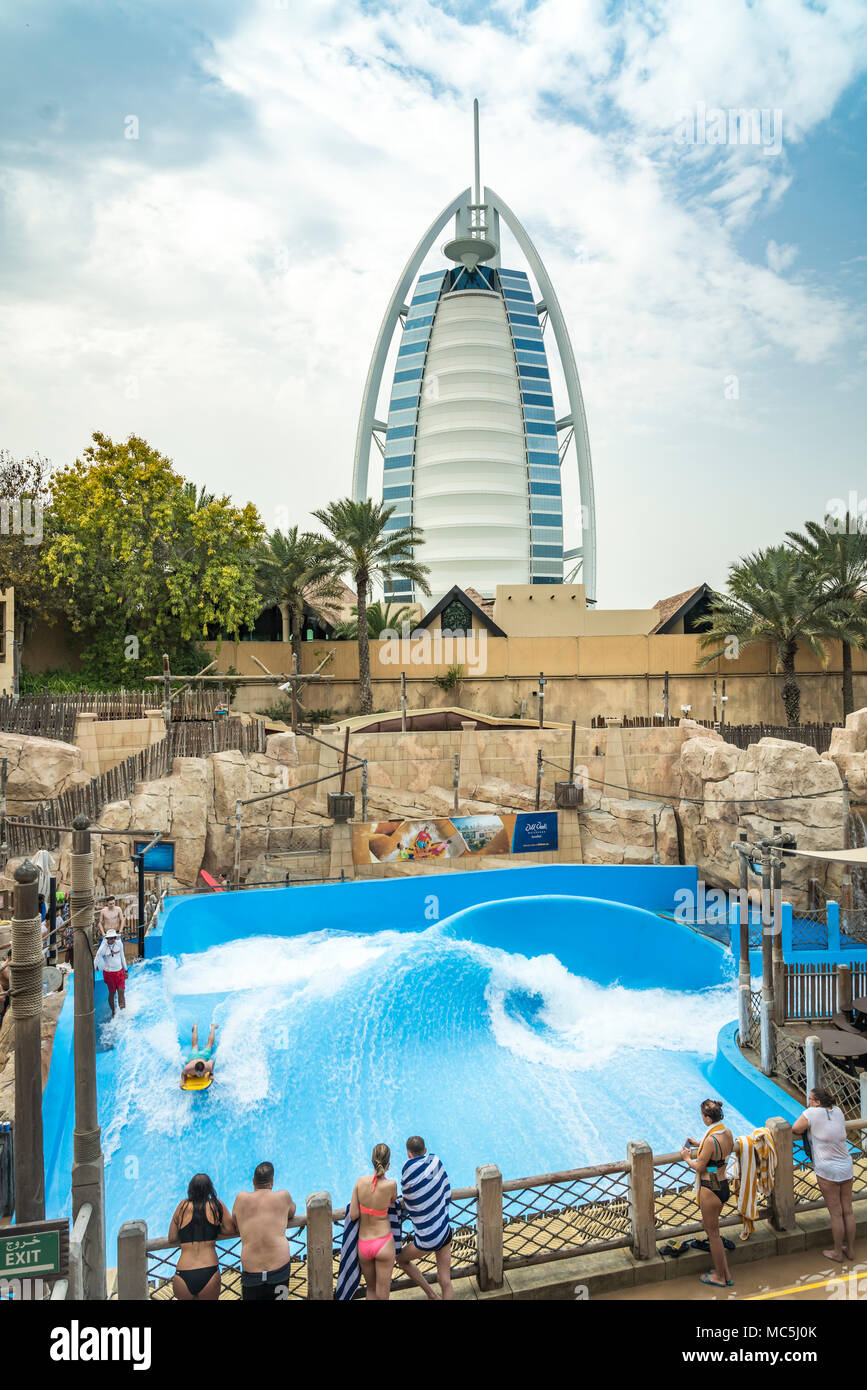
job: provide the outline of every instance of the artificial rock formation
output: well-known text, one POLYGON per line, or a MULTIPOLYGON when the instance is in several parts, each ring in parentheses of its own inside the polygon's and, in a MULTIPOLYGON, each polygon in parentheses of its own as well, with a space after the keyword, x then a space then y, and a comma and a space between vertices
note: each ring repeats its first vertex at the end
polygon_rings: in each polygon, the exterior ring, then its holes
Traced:
POLYGON ((84 771, 81 750, 76 746, 54 740, 13 733, 0 733, 0 758, 7 759, 7 803, 10 814, 22 814, 35 804, 90 782, 90 774, 84 771))
MULTIPOLYGON (((744 830, 751 841, 772 835, 775 824, 796 837, 798 849, 835 850, 843 845, 843 814, 842 783, 835 764, 806 745, 768 737, 742 751, 715 738, 696 737, 684 745, 681 756, 681 798, 678 811, 682 827, 685 862, 697 864, 700 877, 710 883, 728 887, 738 886, 738 863, 732 844, 744 830)), ((791 857, 786 862, 784 880, 799 903, 809 878, 816 878, 830 896, 837 891, 839 871, 823 862, 791 857)))
POLYGON ((846 776, 853 802, 867 803, 867 708, 853 712, 847 717, 845 728, 832 730, 830 750, 821 756, 836 766, 841 776, 846 776))

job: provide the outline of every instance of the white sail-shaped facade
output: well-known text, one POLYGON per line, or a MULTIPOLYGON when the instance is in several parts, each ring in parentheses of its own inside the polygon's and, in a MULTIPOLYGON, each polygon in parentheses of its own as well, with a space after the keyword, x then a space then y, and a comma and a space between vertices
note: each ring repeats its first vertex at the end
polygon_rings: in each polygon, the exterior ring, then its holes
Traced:
MULTIPOLYGON (((383 445, 383 499, 392 507, 391 530, 414 524, 425 536, 417 558, 429 567, 432 599, 437 600, 456 585, 491 597, 499 583, 557 584, 564 580, 564 559, 579 562, 589 599, 595 598, 595 513, 588 437, 582 397, 568 332, 555 293, 536 250, 511 210, 488 188, 482 203, 467 190, 445 209, 416 248, 394 292, 375 347, 362 404, 357 443, 353 487, 356 498, 366 496, 371 440, 376 433, 383 445), (565 552, 560 468, 571 445, 577 458, 581 504, 581 547, 565 552), (443 249, 456 265, 418 275, 421 263, 447 219, 455 215, 457 239, 443 249), (556 414, 544 334, 546 320, 552 329, 569 396, 566 411, 556 414), (542 294, 538 299, 526 271, 499 265, 499 218, 510 227, 542 294), (400 321, 402 328, 386 421, 377 418, 376 407, 388 348, 400 321)), ((386 597, 405 601, 416 597, 409 582, 396 578, 386 587, 386 597)))

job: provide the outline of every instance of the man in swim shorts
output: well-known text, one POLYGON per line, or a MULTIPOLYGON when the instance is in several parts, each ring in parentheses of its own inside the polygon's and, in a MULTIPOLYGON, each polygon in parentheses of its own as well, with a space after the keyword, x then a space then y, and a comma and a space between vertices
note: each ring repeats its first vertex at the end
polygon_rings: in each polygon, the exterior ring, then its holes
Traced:
POLYGON ((125 953, 122 939, 114 929, 110 927, 101 943, 94 959, 94 969, 102 971, 103 979, 107 987, 111 1016, 115 1017, 115 996, 117 996, 121 1010, 125 1009, 125 990, 126 974, 125 953))
POLYGON ((238 1193, 232 1212, 241 1238, 242 1301, 275 1301, 288 1299, 291 1268, 289 1245, 285 1229, 297 1210, 288 1190, 273 1191, 274 1169, 270 1162, 264 1161, 257 1166, 253 1175, 253 1192, 238 1193))
POLYGON ((101 934, 106 937, 111 929, 122 935, 125 924, 124 914, 114 897, 110 895, 100 912, 98 920, 98 927, 101 934))
POLYGON ((215 1048, 215 1039, 216 1025, 212 1021, 206 1047, 200 1050, 198 1043, 198 1023, 193 1024, 191 1039, 191 1052, 182 1070, 180 1086, 183 1090, 184 1079, 192 1077, 202 1078, 206 1075, 214 1073, 214 1065, 213 1056, 215 1048))

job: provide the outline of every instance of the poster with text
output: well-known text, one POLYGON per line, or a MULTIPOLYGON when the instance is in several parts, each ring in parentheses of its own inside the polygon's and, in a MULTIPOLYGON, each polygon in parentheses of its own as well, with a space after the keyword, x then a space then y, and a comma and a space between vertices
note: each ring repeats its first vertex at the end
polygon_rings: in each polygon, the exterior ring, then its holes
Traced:
POLYGON ((533 853, 557 849, 557 812, 535 813, 506 813, 358 823, 353 826, 353 860, 355 864, 430 861, 468 857, 533 853))

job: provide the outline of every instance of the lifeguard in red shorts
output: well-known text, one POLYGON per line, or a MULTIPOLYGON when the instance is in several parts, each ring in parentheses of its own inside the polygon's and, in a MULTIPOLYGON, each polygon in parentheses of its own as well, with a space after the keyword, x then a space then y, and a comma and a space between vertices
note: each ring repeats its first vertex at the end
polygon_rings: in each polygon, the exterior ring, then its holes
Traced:
POLYGON ((112 1018, 115 1014, 115 996, 117 995, 121 1009, 125 1009, 125 992, 126 966, 123 942, 115 929, 110 927, 99 947, 94 962, 95 969, 102 971, 104 981, 108 989, 109 1001, 112 1018))

